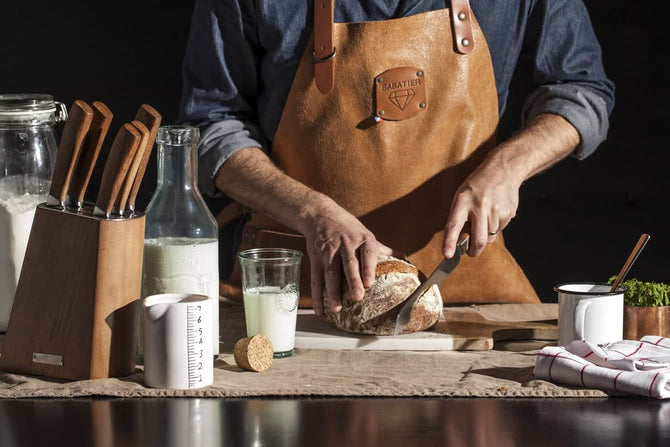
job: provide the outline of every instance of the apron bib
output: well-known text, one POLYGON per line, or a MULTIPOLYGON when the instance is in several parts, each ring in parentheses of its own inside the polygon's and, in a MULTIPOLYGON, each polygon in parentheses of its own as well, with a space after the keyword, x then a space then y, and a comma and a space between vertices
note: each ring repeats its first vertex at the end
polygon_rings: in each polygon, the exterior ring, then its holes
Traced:
MULTIPOLYGON (((308 44, 292 84, 272 146, 271 156, 275 163, 290 176, 330 197, 360 220, 381 243, 404 252, 424 274, 429 274, 443 258, 441 251, 443 231, 455 191, 495 145, 495 134, 498 122, 497 94, 492 66, 486 41, 465 0, 452 0, 452 7, 391 20, 354 23, 332 23, 332 8, 329 16, 332 33, 332 50, 322 43, 324 33, 316 17, 316 35, 308 44), (328 56, 321 58, 314 49, 314 39, 328 56)), ((500 233, 494 243, 488 245, 480 256, 473 258, 466 256, 440 288, 445 303, 539 302, 537 295, 521 269, 506 248, 500 233)), ((306 253, 304 238, 263 215, 254 213, 244 229, 240 250, 257 247, 281 247, 298 249, 306 253)), ((221 283, 221 295, 241 300, 240 268, 236 260, 231 277, 221 283)), ((309 258, 304 257, 301 274, 301 306, 310 306, 309 258)))

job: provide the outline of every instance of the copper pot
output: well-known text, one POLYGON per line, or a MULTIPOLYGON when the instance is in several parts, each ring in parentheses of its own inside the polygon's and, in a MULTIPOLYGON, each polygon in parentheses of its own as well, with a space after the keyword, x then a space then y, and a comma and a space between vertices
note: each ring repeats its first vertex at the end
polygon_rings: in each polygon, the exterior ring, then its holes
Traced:
POLYGON ((625 340, 637 340, 646 335, 654 335, 670 337, 670 306, 650 307, 624 306, 624 318, 623 335, 625 340))

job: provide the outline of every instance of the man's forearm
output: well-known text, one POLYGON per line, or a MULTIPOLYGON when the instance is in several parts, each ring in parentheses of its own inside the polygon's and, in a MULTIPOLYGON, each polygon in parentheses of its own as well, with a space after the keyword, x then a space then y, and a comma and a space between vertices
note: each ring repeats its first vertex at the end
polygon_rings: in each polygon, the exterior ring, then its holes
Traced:
POLYGON ((529 126, 505 142, 496 147, 475 171, 468 177, 455 194, 449 216, 445 225, 445 235, 443 250, 446 257, 453 256, 458 238, 466 222, 470 222, 470 255, 476 256, 483 250, 487 243, 491 243, 498 232, 504 229, 516 214, 518 203, 519 189, 524 181, 552 165, 572 152, 580 142, 579 134, 570 123, 558 115, 543 114, 537 116, 529 126))
POLYGON ((290 177, 280 170, 268 157, 264 152, 256 148, 245 148, 235 152, 220 168, 215 179, 216 186, 227 195, 244 205, 258 212, 262 213, 287 226, 303 234, 306 230, 306 226, 319 204, 324 205, 329 199, 290 177))
POLYGON ((566 120, 559 115, 549 114, 541 114, 534 119, 529 126, 498 146, 484 163, 497 165, 513 176, 519 185, 533 176, 541 172, 572 153, 581 140, 575 128, 566 120))

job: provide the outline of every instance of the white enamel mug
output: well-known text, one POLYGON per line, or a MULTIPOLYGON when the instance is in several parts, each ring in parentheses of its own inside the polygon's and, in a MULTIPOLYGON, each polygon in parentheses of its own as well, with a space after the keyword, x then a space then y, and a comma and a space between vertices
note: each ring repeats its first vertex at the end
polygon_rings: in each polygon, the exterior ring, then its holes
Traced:
POLYGON ((144 329, 143 335, 144 357, 144 380, 146 385, 154 388, 189 389, 204 387, 213 384, 212 324, 211 305, 210 298, 204 295, 184 294, 157 294, 144 298, 142 309, 144 329))
POLYGON ((567 283, 556 286, 554 290, 558 292, 558 317, 559 335, 558 344, 563 347, 575 340, 583 340, 597 344, 603 344, 623 340, 623 299, 625 288, 619 285, 615 292, 610 292, 611 286, 603 283, 567 283))

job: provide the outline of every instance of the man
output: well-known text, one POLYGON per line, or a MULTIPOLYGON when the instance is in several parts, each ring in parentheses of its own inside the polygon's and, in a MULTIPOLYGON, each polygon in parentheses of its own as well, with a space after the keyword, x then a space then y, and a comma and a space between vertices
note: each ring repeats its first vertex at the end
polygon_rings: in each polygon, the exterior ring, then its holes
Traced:
MULTIPOLYGON (((378 256, 403 253, 427 274, 445 256, 452 256, 462 231, 470 233, 470 258, 464 260, 440 289, 446 302, 538 301, 536 294, 498 236, 516 214, 519 187, 525 180, 570 154, 582 159, 592 153, 606 135, 614 88, 603 72, 600 50, 581 0, 453 0, 445 4, 440 0, 342 1, 301 1, 200 1, 196 3, 184 67, 182 119, 203 128, 200 150, 200 184, 206 195, 230 197, 251 212, 251 219, 234 228, 243 248, 267 245, 305 248, 309 256, 309 281, 301 290, 312 294, 315 312, 323 312, 323 289, 327 289, 327 304, 336 313, 341 307, 342 271, 353 300, 360 300, 373 279, 378 256), (525 103, 523 129, 508 141, 495 145, 497 118, 504 110, 510 82, 522 49, 533 57, 535 90, 525 103)), ((223 295, 238 295, 238 266, 222 286, 223 295)), ((232 206, 220 213, 219 224, 228 224, 232 206)))

